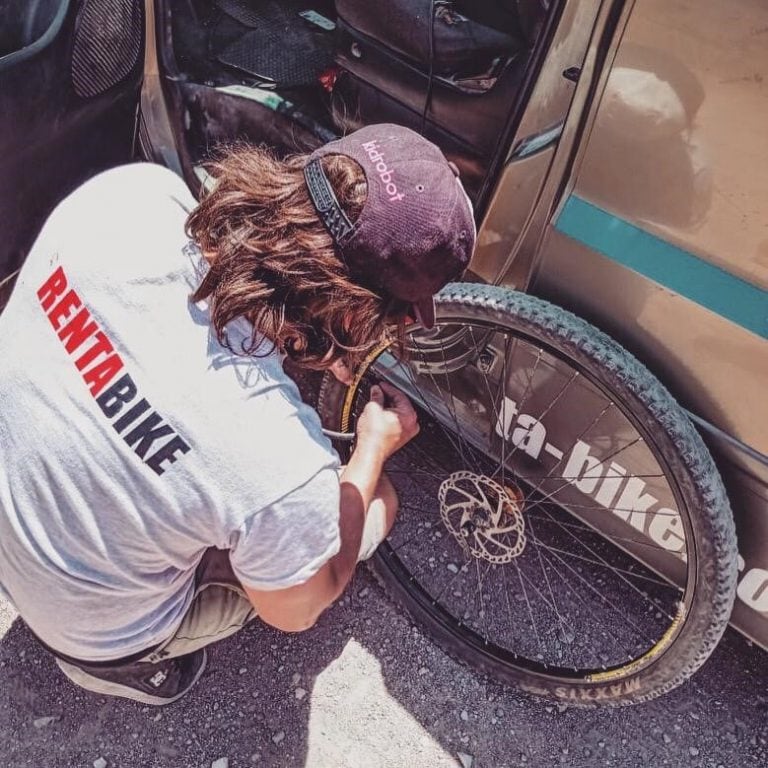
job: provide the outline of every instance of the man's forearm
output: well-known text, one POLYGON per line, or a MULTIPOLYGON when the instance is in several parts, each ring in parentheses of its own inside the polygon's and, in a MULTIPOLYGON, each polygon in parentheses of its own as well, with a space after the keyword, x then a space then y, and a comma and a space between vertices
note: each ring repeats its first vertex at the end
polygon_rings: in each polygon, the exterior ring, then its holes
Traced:
POLYGON ((377 487, 382 474, 384 460, 379 453, 358 448, 341 474, 340 527, 341 546, 339 552, 305 583, 277 591, 261 591, 245 589, 257 613, 269 624, 284 631, 302 631, 314 625, 318 618, 341 594, 349 582, 357 563, 367 516, 373 500, 377 498, 377 487))
POLYGON ((383 470, 384 458, 379 451, 368 449, 364 446, 358 446, 340 477, 341 498, 340 503, 340 528, 341 546, 339 551, 332 560, 333 573, 338 585, 337 597, 343 590, 348 582, 357 564, 367 512, 375 495, 377 486, 383 470))

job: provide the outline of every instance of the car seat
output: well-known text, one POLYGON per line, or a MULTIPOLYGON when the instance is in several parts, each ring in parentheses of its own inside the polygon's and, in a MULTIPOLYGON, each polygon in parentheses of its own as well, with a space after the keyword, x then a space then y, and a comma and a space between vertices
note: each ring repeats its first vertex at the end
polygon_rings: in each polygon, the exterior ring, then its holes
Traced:
POLYGON ((464 160, 462 171, 481 172, 484 158, 491 155, 520 85, 525 66, 548 8, 549 0, 507 0, 503 2, 452 2, 445 0, 393 0, 378 5, 365 0, 336 0, 337 32, 335 58, 342 71, 333 91, 332 105, 335 122, 340 129, 348 131, 370 122, 394 121, 422 130, 448 153, 464 160))

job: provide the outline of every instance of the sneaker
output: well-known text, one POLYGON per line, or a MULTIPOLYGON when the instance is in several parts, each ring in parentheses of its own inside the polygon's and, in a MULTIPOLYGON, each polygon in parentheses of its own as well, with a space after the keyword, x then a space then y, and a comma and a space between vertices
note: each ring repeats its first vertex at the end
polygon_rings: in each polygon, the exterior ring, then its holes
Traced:
POLYGON ((56 663, 65 675, 74 683, 83 688, 96 693, 128 698, 148 705, 165 705, 177 701, 190 690, 203 673, 208 659, 204 648, 195 652, 156 663, 140 662, 118 667, 96 667, 85 665, 76 665, 57 658, 56 663))

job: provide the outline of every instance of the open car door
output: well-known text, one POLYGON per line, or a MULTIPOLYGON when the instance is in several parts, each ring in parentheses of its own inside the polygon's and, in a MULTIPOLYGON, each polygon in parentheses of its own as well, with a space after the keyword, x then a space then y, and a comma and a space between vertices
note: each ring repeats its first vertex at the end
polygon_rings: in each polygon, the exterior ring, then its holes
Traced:
POLYGON ((129 160, 133 152, 136 111, 141 80, 144 40, 143 9, 141 0, 4 0, 0 5, 0 228, 0 281, 12 274, 21 264, 44 219, 57 202, 82 181, 105 168, 129 160))

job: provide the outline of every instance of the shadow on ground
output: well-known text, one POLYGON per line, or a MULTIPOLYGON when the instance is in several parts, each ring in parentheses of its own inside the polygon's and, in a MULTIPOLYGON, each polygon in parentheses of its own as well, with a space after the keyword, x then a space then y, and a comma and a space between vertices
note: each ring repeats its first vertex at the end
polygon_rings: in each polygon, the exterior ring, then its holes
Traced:
POLYGON ((110 767, 147 768, 154 766, 209 768, 214 761, 226 757, 230 768, 245 766, 312 766, 316 768, 440 767, 459 765, 458 752, 474 756, 474 768, 503 768, 515 766, 765 766, 768 762, 765 725, 768 714, 768 655, 731 632, 702 672, 681 688, 647 705, 614 711, 569 709, 526 697, 457 665, 421 634, 363 570, 342 603, 329 610, 315 629, 299 635, 285 635, 257 623, 211 650, 207 672, 187 698, 161 710, 118 699, 108 699, 77 690, 58 671, 49 655, 39 647, 18 618, 0 641, 0 764, 6 766, 87 767, 102 757, 110 767))

